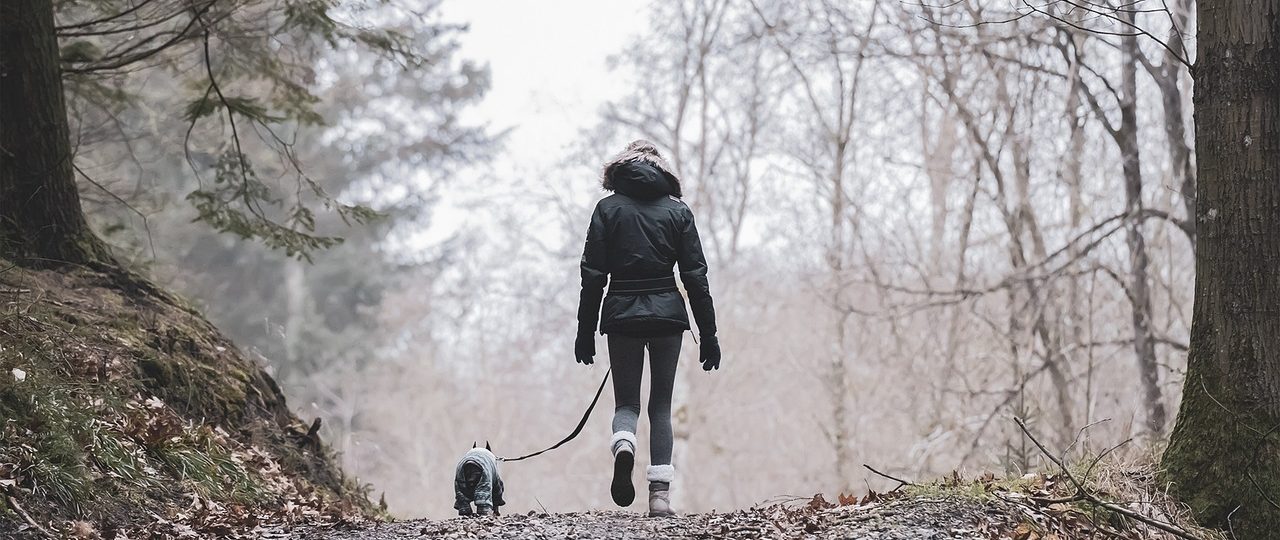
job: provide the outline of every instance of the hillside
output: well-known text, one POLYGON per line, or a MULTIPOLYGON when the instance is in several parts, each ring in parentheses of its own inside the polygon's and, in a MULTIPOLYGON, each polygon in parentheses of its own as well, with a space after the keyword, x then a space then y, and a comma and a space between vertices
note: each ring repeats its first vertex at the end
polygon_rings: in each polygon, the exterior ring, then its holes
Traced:
MULTIPOLYGON (((80 269, 57 272, 22 269, 0 261, 0 456, 0 537, 35 538, 256 538, 264 535, 364 539, 412 537, 750 538, 801 537, 1071 539, 1105 534, 1122 538, 1173 538, 1178 536, 1103 507, 1080 494, 1065 475, 1030 475, 1003 480, 989 474, 965 481, 958 473, 932 484, 904 484, 892 493, 827 499, 818 496, 727 513, 691 514, 673 520, 649 519, 617 511, 384 523, 360 486, 344 476, 317 435, 318 425, 305 423, 291 413, 276 382, 195 311, 136 275, 80 269)), ((1123 505, 1134 517, 1183 523, 1178 530, 1191 531, 1179 506, 1152 490, 1152 469, 1103 466, 1094 472, 1095 463, 1075 474, 1088 479, 1092 492, 1123 505)))
POLYGON ((26 270, 0 260, 0 475, 0 535, 107 537, 170 536, 193 531, 215 536, 232 530, 247 532, 264 523, 359 521, 375 513, 364 492, 340 471, 312 425, 294 417, 274 380, 194 310, 136 275, 79 269, 59 272, 26 270))

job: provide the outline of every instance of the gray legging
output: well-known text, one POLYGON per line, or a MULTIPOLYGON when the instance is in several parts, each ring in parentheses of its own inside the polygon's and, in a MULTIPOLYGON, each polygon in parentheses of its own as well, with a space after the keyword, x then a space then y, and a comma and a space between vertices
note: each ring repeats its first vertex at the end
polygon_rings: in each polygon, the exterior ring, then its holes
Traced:
POLYGON ((683 334, 648 338, 638 338, 611 334, 607 337, 616 406, 612 424, 613 431, 636 432, 640 408, 641 381, 644 369, 644 351, 647 345, 652 370, 648 412, 650 426, 650 465, 670 465, 672 460, 673 433, 671 421, 671 405, 674 382, 683 334))

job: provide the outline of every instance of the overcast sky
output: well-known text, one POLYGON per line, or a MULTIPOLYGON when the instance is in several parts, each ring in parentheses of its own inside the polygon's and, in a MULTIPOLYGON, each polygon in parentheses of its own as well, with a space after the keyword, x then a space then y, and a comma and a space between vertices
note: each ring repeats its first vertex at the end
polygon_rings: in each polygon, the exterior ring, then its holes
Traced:
POLYGON ((475 110, 473 118, 484 120, 496 128, 512 127, 505 151, 498 157, 497 170, 504 171, 508 162, 547 165, 564 155, 563 150, 582 130, 597 123, 599 105, 624 91, 609 74, 606 64, 608 56, 617 52, 643 27, 647 2, 640 0, 447 0, 441 8, 446 21, 470 23, 470 31, 462 36, 462 56, 489 64, 493 77, 491 91, 475 110))
MULTIPOLYGON (((646 26, 648 0, 445 0, 441 10, 445 21, 469 24, 470 29, 460 37, 461 57, 488 64, 492 74, 492 88, 480 103, 463 114, 464 121, 489 124, 494 133, 509 129, 502 148, 487 169, 473 169, 462 174, 493 174, 508 180, 550 172, 566 157, 568 149, 587 129, 598 124, 600 106, 626 90, 610 73, 606 62, 646 26)), ((492 225, 493 213, 478 215, 469 209, 470 203, 492 197, 483 178, 463 183, 472 189, 445 191, 433 209, 434 216, 429 227, 410 235, 409 246, 430 247, 465 229, 492 225)), ((597 187, 591 177, 581 178, 583 194, 597 187)))

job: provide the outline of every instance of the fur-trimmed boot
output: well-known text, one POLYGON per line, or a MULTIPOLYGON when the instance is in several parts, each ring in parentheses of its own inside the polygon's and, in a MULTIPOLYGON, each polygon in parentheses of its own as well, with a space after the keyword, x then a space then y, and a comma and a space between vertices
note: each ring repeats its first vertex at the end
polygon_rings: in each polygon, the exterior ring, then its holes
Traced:
POLYGON ((611 494, 615 503, 623 507, 627 507, 634 501, 635 492, 631 477, 634 464, 636 438, 634 433, 623 431, 614 432, 610 445, 614 460, 614 472, 611 487, 611 494))
POLYGON ((671 517, 676 515, 670 504, 670 485, 674 478, 674 466, 666 465, 649 466, 647 470, 647 477, 649 484, 649 517, 671 517))

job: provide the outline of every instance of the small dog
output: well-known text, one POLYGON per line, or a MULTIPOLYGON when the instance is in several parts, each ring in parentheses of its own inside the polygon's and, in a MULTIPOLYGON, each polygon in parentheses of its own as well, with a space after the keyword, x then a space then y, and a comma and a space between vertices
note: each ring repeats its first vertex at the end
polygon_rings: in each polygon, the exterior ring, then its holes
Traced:
POLYGON ((506 504, 503 498, 504 485, 499 473, 497 459, 486 441, 486 447, 480 448, 474 443, 472 448, 460 459, 455 472, 455 508, 461 516, 474 515, 470 503, 475 502, 475 515, 500 515, 499 507, 506 504))

